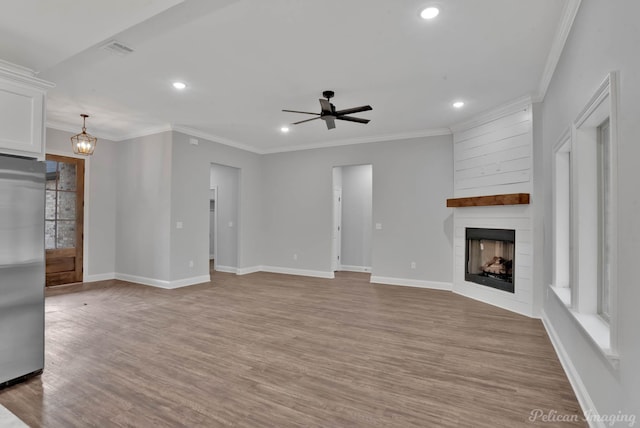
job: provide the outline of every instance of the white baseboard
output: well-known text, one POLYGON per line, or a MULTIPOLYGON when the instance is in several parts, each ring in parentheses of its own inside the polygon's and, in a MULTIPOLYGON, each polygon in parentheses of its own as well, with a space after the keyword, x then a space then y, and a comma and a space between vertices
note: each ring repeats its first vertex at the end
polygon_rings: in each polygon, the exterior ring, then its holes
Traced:
POLYGON ((195 277, 172 281, 168 281, 125 274, 117 273, 115 275, 115 279, 161 288, 166 289, 173 289, 206 282, 210 282, 210 276, 206 275, 195 277))
POLYGON ((237 274, 238 269, 235 267, 219 265, 216 265, 214 269, 219 272, 232 273, 237 274))
POLYGON ((338 268, 339 271, 357 272, 370 273, 371 271, 371 267, 369 266, 365 266, 345 265, 340 265, 338 268))
POLYGON ((283 267, 265 266, 260 266, 260 270, 264 272, 294 275, 312 277, 331 279, 335 278, 334 272, 320 271, 301 269, 287 268, 283 267))
MULTIPOLYGON (((578 401, 584 414, 592 414, 597 410, 589 394, 576 369, 568 355, 556 331, 552 325, 543 309, 541 313, 541 319, 548 336, 571 385, 578 401)), ((605 428, 604 422, 596 419, 588 419, 587 422, 591 428, 605 428)))
POLYGON ((87 283, 90 282, 94 282, 107 280, 111 280, 116 278, 116 274, 113 272, 109 273, 97 274, 89 275, 85 275, 83 278, 83 282, 87 283))
POLYGON ((420 280, 411 279, 397 278, 375 276, 371 276, 370 282, 373 283, 401 286, 413 287, 440 290, 446 290, 451 291, 453 286, 452 287, 452 283, 420 280))
POLYGON ((175 280, 170 282, 170 288, 174 289, 175 288, 179 288, 197 284, 206 283, 211 281, 210 275, 203 275, 201 276, 187 278, 179 280, 175 280))
POLYGON ((244 275, 259 272, 262 270, 262 266, 250 266, 252 267, 238 268, 236 274, 239 275, 244 275))

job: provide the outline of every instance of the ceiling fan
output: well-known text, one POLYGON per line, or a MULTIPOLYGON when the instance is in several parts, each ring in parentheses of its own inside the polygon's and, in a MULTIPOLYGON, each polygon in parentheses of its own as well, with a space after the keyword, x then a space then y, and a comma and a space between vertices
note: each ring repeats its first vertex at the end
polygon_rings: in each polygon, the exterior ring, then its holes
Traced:
POLYGON ((292 123, 294 125, 318 119, 324 120, 328 129, 335 129, 335 119, 365 124, 367 124, 371 120, 348 116, 350 114, 373 110, 372 107, 369 105, 340 110, 336 110, 334 105, 329 101, 335 95, 333 91, 328 90, 323 92, 323 96, 327 99, 319 99, 321 107, 321 113, 316 113, 292 110, 281 110, 284 112, 288 112, 315 115, 316 117, 292 123))

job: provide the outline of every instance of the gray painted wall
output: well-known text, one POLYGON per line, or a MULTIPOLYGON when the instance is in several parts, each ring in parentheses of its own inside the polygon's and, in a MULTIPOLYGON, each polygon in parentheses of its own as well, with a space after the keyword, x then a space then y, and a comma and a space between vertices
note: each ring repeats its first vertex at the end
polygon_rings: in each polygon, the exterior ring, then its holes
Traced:
POLYGON ((238 225, 238 202, 239 180, 239 169, 217 164, 211 164, 210 186, 218 188, 216 207, 218 218, 218 236, 216 262, 216 266, 237 267, 238 249, 237 229, 238 225), (233 226, 229 225, 232 222, 233 226))
POLYGON ((342 214, 342 235, 341 264, 346 266, 363 267, 371 267, 372 212, 372 204, 373 178, 371 165, 342 166, 342 214))
MULTIPOLYGON (((117 144, 100 138, 95 153, 90 157, 85 159, 85 183, 87 198, 85 202, 85 237, 86 251, 84 255, 87 265, 84 275, 85 280, 98 276, 111 276, 115 270, 115 250, 116 222, 115 218, 116 202, 116 154, 117 144)), ((47 152, 60 155, 73 156, 70 140, 72 133, 46 128, 46 140, 47 152)))
POLYGON ((172 163, 172 178, 173 190, 171 202, 171 213, 174 225, 177 220, 183 221, 183 229, 171 229, 171 264, 172 280, 176 280, 209 275, 209 199, 211 167, 212 163, 239 168, 238 213, 237 231, 238 237, 237 268, 260 266, 262 248, 260 239, 263 227, 261 210, 262 206, 262 167, 259 155, 202 139, 195 145, 188 143, 191 137, 179 132, 173 132, 172 163), (194 268, 189 268, 189 261, 194 261, 194 268))
POLYGON ((373 223, 382 223, 383 230, 374 230, 372 238, 372 272, 375 276, 443 282, 452 282, 452 211, 446 208, 446 198, 451 197, 453 189, 453 156, 451 135, 417 139, 366 144, 265 155, 263 163, 264 173, 264 214, 265 228, 262 241, 269 244, 263 256, 263 265, 326 272, 331 271, 332 193, 332 167, 361 164, 373 164, 373 223), (412 261, 417 263, 416 269, 409 268, 412 261), (293 254, 298 254, 298 260, 293 260, 293 254))
MULTIPOLYGON (((620 366, 618 370, 612 369, 584 335, 576 323, 552 293, 547 293, 544 302, 544 310, 550 324, 557 333, 570 360, 599 413, 606 416, 620 412, 640 416, 640 342, 637 331, 640 321, 640 287, 638 287, 637 256, 640 252, 640 223, 637 219, 639 199, 638 194, 640 147, 638 140, 640 133, 640 108, 638 104, 640 97, 640 58, 636 53, 640 42, 637 19, 640 14, 640 2, 631 0, 609 1, 583 0, 570 35, 542 106, 544 156, 543 171, 545 195, 545 219, 552 219, 551 174, 552 147, 576 118, 609 72, 615 70, 620 72, 618 180, 618 293, 620 366)), ((551 283, 552 250, 551 227, 545 227, 544 263, 546 284, 551 283)), ((623 422, 615 426, 630 426, 623 422)))
POLYGON ((160 281, 171 281, 170 270, 171 226, 172 149, 171 132, 132 139, 117 144, 116 164, 112 173, 117 182, 116 205, 116 248, 115 271, 120 274, 160 281))

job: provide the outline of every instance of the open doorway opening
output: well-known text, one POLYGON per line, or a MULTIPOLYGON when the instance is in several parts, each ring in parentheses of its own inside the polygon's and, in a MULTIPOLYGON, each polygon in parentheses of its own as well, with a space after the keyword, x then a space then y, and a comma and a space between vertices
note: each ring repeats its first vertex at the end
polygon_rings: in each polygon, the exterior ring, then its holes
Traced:
POLYGON ((372 220, 372 203, 373 185, 372 164, 333 167, 333 219, 332 242, 332 270, 337 271, 371 272, 372 220))
POLYGON ((239 169, 223 165, 212 163, 210 171, 209 230, 209 248, 210 270, 236 273, 238 264, 238 213, 239 169))

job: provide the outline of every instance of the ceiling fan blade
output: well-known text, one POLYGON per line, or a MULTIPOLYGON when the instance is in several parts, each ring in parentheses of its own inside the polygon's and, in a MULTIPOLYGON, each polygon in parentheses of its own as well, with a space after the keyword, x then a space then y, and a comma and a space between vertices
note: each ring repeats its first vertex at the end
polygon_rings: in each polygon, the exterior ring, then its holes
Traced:
POLYGON ((367 106, 363 106, 346 109, 337 111, 335 113, 336 116, 349 114, 361 112, 368 111, 372 110, 372 107, 369 105, 365 105, 367 106))
POLYGON ((319 99, 322 109, 322 112, 324 112, 332 114, 333 110, 332 105, 329 100, 323 99, 319 99))
POLYGON ((366 119, 359 118, 348 116, 336 116, 335 119, 343 120, 348 121, 355 122, 359 123, 366 124, 370 122, 370 120, 366 119))
POLYGON ((319 113, 305 112, 304 111, 288 110, 284 109, 281 111, 286 112, 299 113, 303 114, 320 115, 319 113))
POLYGON ((320 116, 316 117, 309 119, 304 120, 293 123, 291 124, 294 125, 295 125, 310 121, 318 119, 320 119, 320 116))
POLYGON ((335 124, 334 117, 332 116, 324 116, 323 119, 326 123, 328 129, 333 129, 335 128, 335 124))

